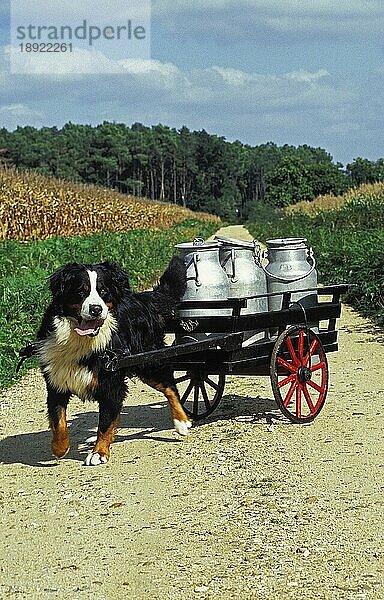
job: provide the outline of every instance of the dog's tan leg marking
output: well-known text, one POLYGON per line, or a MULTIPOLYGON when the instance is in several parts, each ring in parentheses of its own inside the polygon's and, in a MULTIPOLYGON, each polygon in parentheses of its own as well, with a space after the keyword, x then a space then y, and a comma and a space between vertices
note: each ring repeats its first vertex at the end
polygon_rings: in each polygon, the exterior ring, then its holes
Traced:
POLYGON ((50 427, 53 435, 51 445, 53 455, 59 458, 64 457, 67 453, 70 447, 66 416, 66 411, 64 407, 60 407, 60 416, 56 427, 52 419, 50 421, 50 427))
POLYGON ((176 388, 149 379, 143 378, 141 380, 151 387, 163 393, 167 399, 169 404, 172 416, 176 431, 181 435, 187 435, 192 424, 185 413, 180 402, 180 397, 176 388))
POLYGON ((114 421, 113 421, 108 429, 104 432, 98 430, 96 443, 92 451, 85 460, 85 464, 89 466, 93 466, 107 463, 109 459, 110 455, 110 446, 115 436, 119 423, 119 417, 114 421))

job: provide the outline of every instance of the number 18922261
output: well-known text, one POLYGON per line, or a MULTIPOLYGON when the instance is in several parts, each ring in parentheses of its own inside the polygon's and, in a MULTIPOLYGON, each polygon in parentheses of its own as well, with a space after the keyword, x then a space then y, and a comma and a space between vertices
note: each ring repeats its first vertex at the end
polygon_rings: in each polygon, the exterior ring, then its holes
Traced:
POLYGON ((23 43, 19 44, 20 50, 21 52, 46 53, 55 53, 72 52, 73 48, 72 43, 42 43, 23 43))

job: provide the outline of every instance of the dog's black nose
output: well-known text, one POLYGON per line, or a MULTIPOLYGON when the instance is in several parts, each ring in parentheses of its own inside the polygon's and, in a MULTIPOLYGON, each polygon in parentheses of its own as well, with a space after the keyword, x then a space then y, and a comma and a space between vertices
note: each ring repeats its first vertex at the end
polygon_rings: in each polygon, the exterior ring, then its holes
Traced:
POLYGON ((102 306, 101 306, 97 304, 93 304, 89 306, 89 315, 96 318, 100 316, 102 312, 102 306))

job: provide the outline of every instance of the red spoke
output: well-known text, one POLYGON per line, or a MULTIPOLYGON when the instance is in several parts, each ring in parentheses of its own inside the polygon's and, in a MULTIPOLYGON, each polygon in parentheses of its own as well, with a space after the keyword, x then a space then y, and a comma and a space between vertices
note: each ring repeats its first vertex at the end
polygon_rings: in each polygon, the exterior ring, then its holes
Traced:
POLYGON ((278 383, 278 387, 280 388, 297 379, 297 376, 295 372, 279 382, 278 383))
POLYGON ((297 418, 301 418, 301 393, 302 387, 300 384, 297 386, 296 393, 296 416, 297 418))
POLYGON ((303 365, 306 366, 308 365, 310 355, 311 356, 313 356, 314 352, 316 349, 318 345, 318 340, 316 339, 314 339, 311 344, 309 349, 309 353, 307 354, 306 355, 303 360, 303 365))
POLYGON ((298 368, 292 364, 287 362, 283 358, 279 357, 278 357, 277 361, 279 365, 283 366, 290 371, 294 373, 297 373, 298 368))
POLYGON ((297 366, 301 366, 301 363, 296 354, 295 350, 294 350, 292 342, 289 336, 287 336, 286 340, 286 344, 288 348, 290 354, 294 364, 297 366))
POLYGON ((304 331, 302 330, 301 329, 299 333, 298 348, 298 353, 301 360, 303 360, 304 352, 304 331))
POLYGON ((308 390, 306 386, 304 384, 303 388, 303 392, 307 402, 309 408, 311 412, 311 414, 314 414, 315 410, 316 410, 311 398, 308 390))
POLYGON ((326 369, 326 365, 324 361, 320 362, 315 365, 311 366, 310 371, 313 372, 320 369, 326 369))
POLYGON ((289 418, 292 422, 299 423, 311 422, 322 409, 327 394, 328 384, 328 368, 326 355, 320 339, 312 330, 302 326, 293 325, 280 334, 274 346, 271 357, 270 374, 274 397, 283 414, 289 418))
POLYGON ((321 387, 311 380, 310 380, 306 383, 309 385, 314 389, 321 394, 325 391, 325 387, 324 383, 322 387, 321 387))
POLYGON ((297 385, 297 381, 293 381, 291 386, 284 400, 284 406, 287 407, 289 403, 298 384, 297 385))
POLYGON ((309 353, 312 356, 314 352, 318 345, 318 340, 316 339, 314 339, 310 346, 309 353))

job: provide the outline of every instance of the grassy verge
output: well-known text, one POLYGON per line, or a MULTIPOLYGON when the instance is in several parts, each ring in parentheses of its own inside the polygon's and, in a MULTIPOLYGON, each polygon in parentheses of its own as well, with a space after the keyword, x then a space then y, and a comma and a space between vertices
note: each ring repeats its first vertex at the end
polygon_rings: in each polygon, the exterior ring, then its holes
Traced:
POLYGON ((355 284, 346 297, 346 301, 355 307, 365 315, 371 317, 381 326, 384 322, 384 196, 364 196, 355 198, 338 209, 330 211, 320 211, 312 216, 298 212, 291 214, 262 209, 256 213, 248 227, 253 236, 261 241, 271 238, 290 237, 306 237, 313 248, 316 256, 319 281, 324 284, 339 283, 351 283, 355 284))
POLYGON ((40 320, 49 298, 47 279, 54 270, 63 264, 75 261, 89 263, 94 263, 109 259, 116 261, 128 272, 133 289, 143 289, 158 278, 170 258, 175 253, 174 244, 187 241, 197 236, 206 238, 218 228, 216 222, 191 219, 178 224, 167 230, 157 230, 139 229, 123 233, 106 233, 83 237, 55 238, 33 242, 4 241, 0 243, 0 389, 8 386, 16 381, 15 368, 18 356, 18 349, 28 341, 34 340, 40 320))

